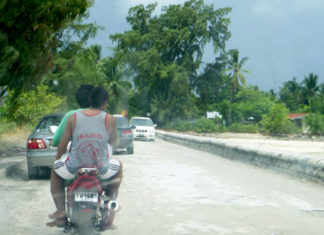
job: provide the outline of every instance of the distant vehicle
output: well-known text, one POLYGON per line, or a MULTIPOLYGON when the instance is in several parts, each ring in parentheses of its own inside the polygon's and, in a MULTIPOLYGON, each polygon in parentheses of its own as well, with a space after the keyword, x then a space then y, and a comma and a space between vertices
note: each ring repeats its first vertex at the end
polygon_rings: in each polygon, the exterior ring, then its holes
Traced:
POLYGON ((39 177, 40 168, 44 167, 48 168, 52 166, 55 160, 55 157, 57 150, 56 148, 52 147, 52 141, 54 136, 55 130, 54 132, 55 127, 59 126, 64 114, 51 114, 43 117, 36 126, 36 127, 29 136, 27 140, 27 150, 26 155, 28 171, 28 175, 30 179, 37 178, 39 177))
POLYGON ((136 128, 132 126, 131 127, 127 119, 121 115, 113 115, 115 118, 117 123, 118 137, 118 145, 116 149, 114 150, 121 149, 127 149, 127 153, 129 154, 133 154, 134 152, 134 148, 133 141, 134 139, 132 129, 136 128))
POLYGON ((153 124, 152 120, 150 118, 140 117, 133 117, 130 122, 131 126, 135 126, 137 128, 133 129, 134 140, 135 139, 149 140, 154 141, 155 139, 155 127, 158 125, 153 124))

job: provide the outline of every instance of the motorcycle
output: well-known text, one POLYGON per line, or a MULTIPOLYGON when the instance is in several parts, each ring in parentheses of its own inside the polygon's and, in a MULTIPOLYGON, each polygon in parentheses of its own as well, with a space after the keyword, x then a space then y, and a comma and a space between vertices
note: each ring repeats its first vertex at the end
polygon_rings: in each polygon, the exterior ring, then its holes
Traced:
POLYGON ((103 230, 105 223, 107 223, 104 218, 104 203, 108 201, 108 213, 114 213, 118 210, 119 206, 115 199, 105 196, 104 192, 100 184, 100 175, 98 170, 94 168, 80 168, 76 173, 72 183, 66 188, 66 208, 68 223, 64 228, 64 232, 67 233, 83 235, 99 235, 103 230))

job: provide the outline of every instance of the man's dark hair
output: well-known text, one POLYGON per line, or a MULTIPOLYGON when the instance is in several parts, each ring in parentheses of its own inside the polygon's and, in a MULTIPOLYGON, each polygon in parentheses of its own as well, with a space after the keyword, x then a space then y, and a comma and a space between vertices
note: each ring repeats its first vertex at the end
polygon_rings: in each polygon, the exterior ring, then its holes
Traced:
POLYGON ((105 88, 101 87, 97 87, 93 89, 90 95, 90 107, 93 108, 99 108, 103 105, 106 100, 108 100, 108 93, 105 88))
POLYGON ((75 95, 76 97, 77 102, 81 109, 82 108, 89 108, 90 105, 89 100, 89 99, 91 92, 94 88, 94 86, 90 85, 81 85, 77 90, 75 95))

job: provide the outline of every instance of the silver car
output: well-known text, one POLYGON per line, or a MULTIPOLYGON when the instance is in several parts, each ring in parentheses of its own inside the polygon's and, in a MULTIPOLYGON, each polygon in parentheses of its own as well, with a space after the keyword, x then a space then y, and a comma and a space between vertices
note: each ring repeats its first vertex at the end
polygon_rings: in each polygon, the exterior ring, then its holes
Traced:
POLYGON ((39 122, 36 127, 33 131, 29 136, 27 140, 27 152, 26 154, 28 171, 28 175, 30 179, 34 179, 39 177, 40 167, 47 167, 45 168, 52 167, 55 160, 55 156, 57 151, 57 149, 51 146, 53 140, 55 127, 59 126, 64 114, 51 114, 43 117, 39 122))

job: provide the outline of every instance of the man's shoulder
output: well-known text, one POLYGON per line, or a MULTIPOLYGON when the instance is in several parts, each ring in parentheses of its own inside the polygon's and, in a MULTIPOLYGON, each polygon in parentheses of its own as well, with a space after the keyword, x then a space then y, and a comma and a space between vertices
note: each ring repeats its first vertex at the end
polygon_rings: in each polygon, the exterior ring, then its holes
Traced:
POLYGON ((85 110, 83 109, 76 109, 78 110, 73 110, 66 112, 65 116, 68 117, 79 111, 85 110))
POLYGON ((110 114, 105 112, 106 120, 107 122, 111 123, 115 123, 116 121, 114 116, 110 114))

